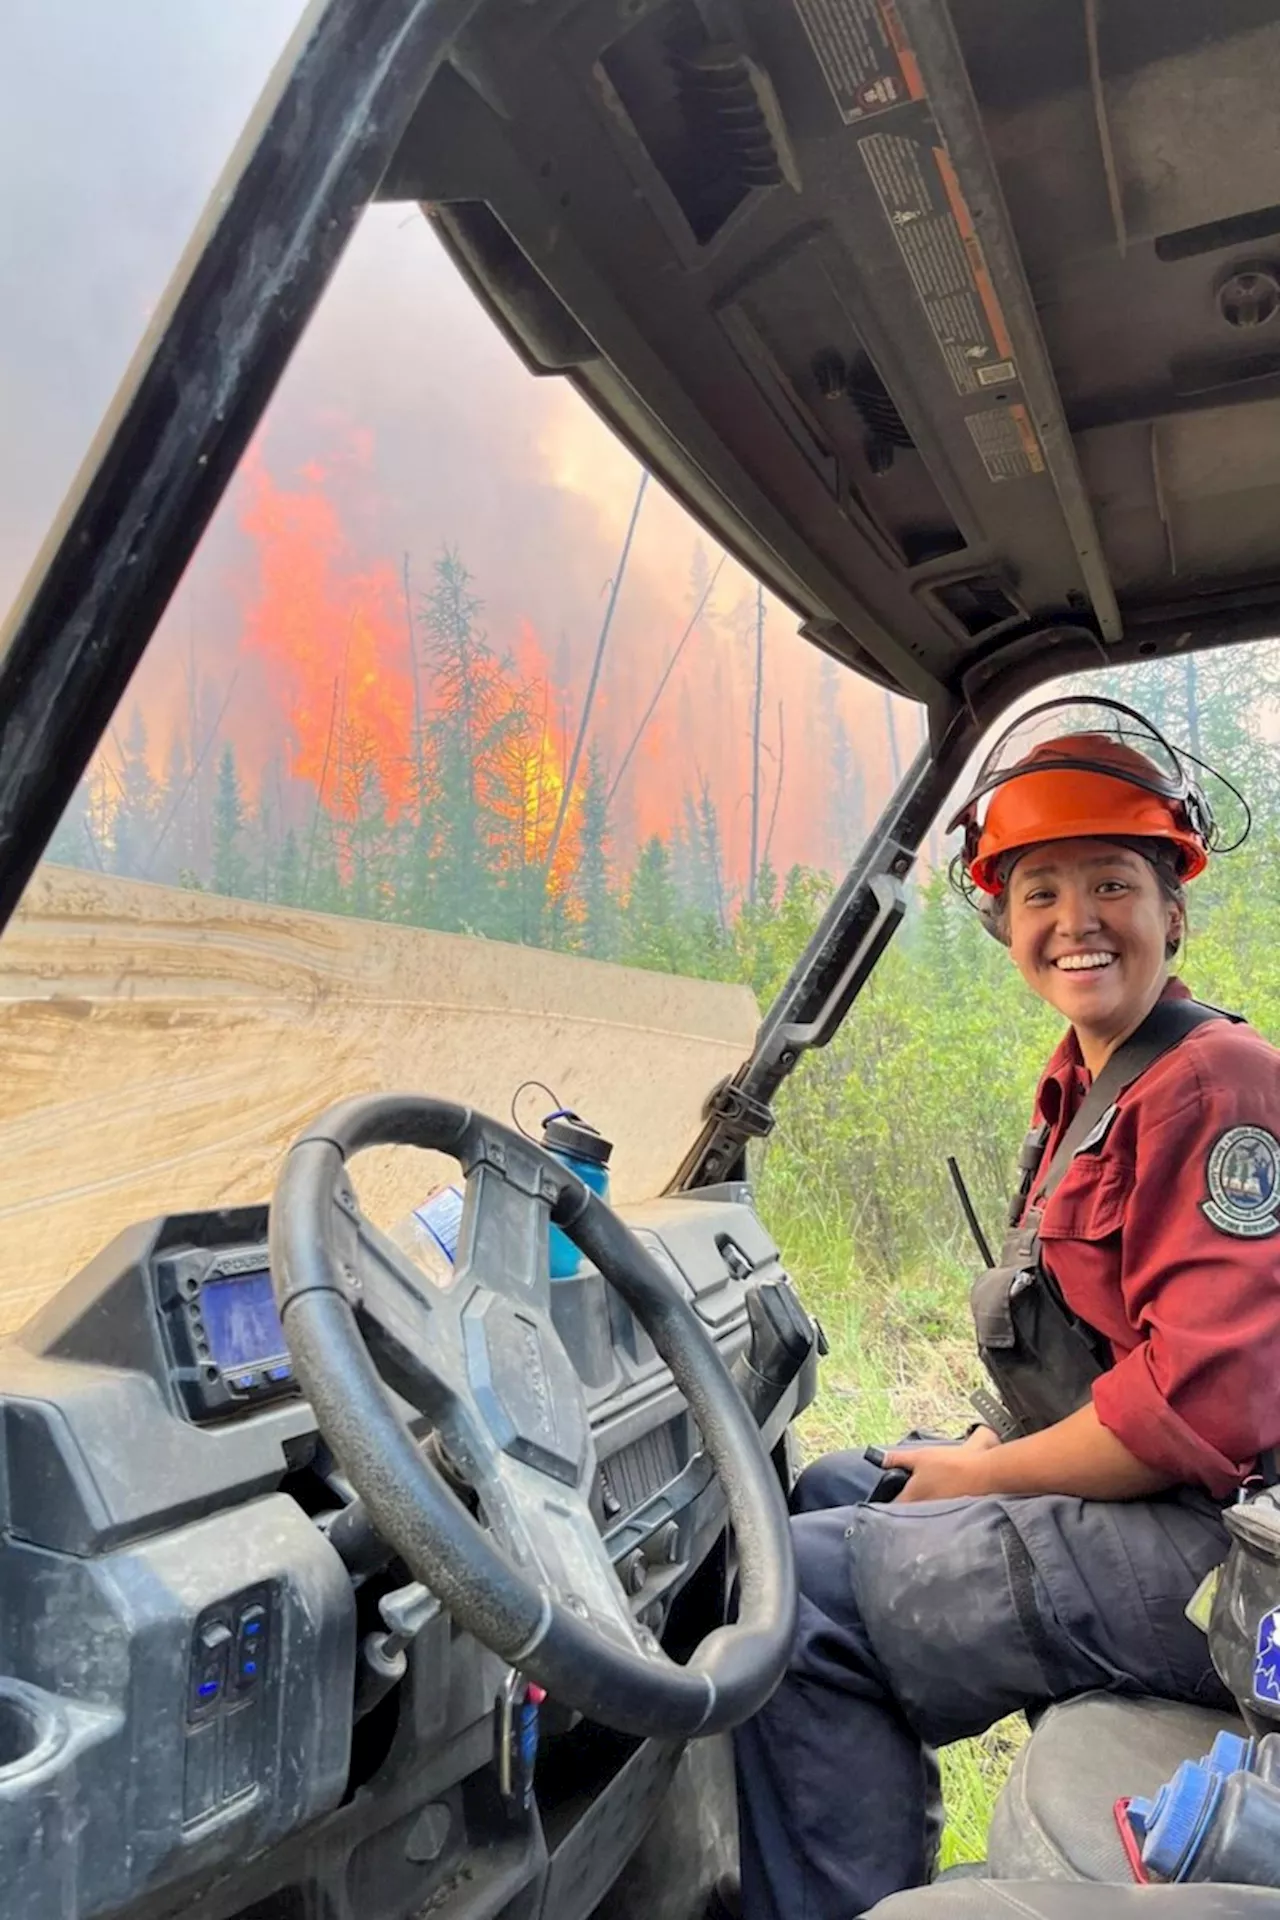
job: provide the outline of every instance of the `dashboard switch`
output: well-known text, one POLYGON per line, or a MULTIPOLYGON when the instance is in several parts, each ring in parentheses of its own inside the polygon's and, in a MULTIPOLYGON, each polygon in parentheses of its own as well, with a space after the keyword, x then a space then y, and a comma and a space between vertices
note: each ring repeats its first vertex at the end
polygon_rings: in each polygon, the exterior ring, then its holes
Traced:
POLYGON ((232 1640, 231 1630, 225 1622, 215 1619, 205 1622, 197 1631, 193 1648, 189 1695, 189 1713, 193 1718, 215 1709, 225 1693, 228 1671, 229 1652, 232 1640))
POLYGON ((235 1684, 237 1692, 248 1692, 258 1684, 265 1669, 267 1650, 267 1608, 256 1602, 244 1607, 237 1622, 235 1684))

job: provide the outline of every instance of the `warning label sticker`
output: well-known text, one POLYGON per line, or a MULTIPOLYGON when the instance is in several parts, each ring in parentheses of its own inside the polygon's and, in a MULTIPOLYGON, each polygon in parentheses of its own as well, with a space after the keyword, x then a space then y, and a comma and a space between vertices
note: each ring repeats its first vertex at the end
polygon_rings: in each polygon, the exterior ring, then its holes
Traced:
POLYGON ((795 6, 845 123, 851 124, 909 101, 924 98, 919 68, 902 29, 894 0, 794 0, 795 6))
POLYGON ((877 131, 863 136, 858 146, 958 393, 965 396, 1016 378, 1012 344, 973 223, 945 149, 926 138, 877 131))
POLYGON ((1026 407, 1019 403, 1008 406, 971 414, 966 417, 967 426, 990 480, 1001 481, 1025 478, 1045 471, 1044 457, 1026 407))

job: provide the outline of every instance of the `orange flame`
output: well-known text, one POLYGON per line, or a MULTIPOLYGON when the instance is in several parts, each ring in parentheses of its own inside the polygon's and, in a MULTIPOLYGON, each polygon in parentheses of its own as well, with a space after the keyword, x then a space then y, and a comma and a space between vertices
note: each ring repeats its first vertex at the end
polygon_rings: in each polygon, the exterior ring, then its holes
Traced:
MULTIPOLYGON (((146 724, 148 761, 158 788, 170 779, 170 753, 201 774, 206 837, 216 748, 231 738, 246 803, 297 829, 312 819, 316 796, 337 825, 431 808, 433 727, 443 716, 420 625, 416 633, 417 685, 401 568, 386 556, 369 562, 366 530, 348 533, 341 513, 351 469, 374 466, 373 436, 346 429, 282 480, 268 468, 261 441, 247 456, 195 566, 185 624, 169 621, 134 685, 146 724), (227 673, 226 610, 239 598, 236 678, 227 673)), ((609 783, 631 755, 610 807, 610 852, 615 875, 624 876, 646 839, 680 832, 703 791, 713 799, 727 891, 740 895, 747 877, 753 796, 761 841, 777 870, 796 860, 839 867, 854 848, 832 822, 833 725, 856 743, 863 831, 890 782, 884 695, 847 677, 824 685, 818 657, 771 613, 759 763, 752 759, 756 597, 741 576, 727 576, 720 593, 648 712, 691 609, 681 569, 634 566, 587 730, 609 783)), ((486 810, 497 823, 491 857, 498 866, 551 870, 548 884, 571 914, 570 882, 581 853, 587 765, 584 755, 559 821, 599 612, 577 582, 568 582, 573 625, 552 667, 537 632, 512 610, 518 583, 494 572, 482 559, 476 586, 501 608, 484 674, 497 707, 510 718, 501 755, 480 776, 486 810)), ((899 758, 913 751, 915 718, 904 709, 897 720, 899 758)), ((418 589, 428 585, 427 555, 418 554, 418 589)))
MULTIPOLYGON (((429 675, 420 666, 416 701, 404 588, 386 561, 363 573, 349 569, 347 546, 335 507, 324 492, 325 470, 313 461, 300 471, 304 485, 292 491, 277 486, 256 453, 246 463, 238 524, 256 545, 259 589, 246 614, 241 646, 265 665, 268 693, 290 745, 290 774, 314 785, 329 812, 343 820, 356 814, 371 774, 393 820, 414 800, 417 783, 416 755, 431 757, 426 730, 415 746, 415 713, 429 720, 436 712, 429 675)), ((498 864, 541 867, 550 855, 561 808, 568 751, 564 720, 552 714, 549 666, 531 624, 522 623, 510 671, 495 661, 485 669, 513 721, 497 768, 489 768, 482 800, 506 828, 492 852, 498 864)), ((576 864, 582 785, 577 780, 556 844, 548 887, 561 894, 576 864)))
POLYGON ((335 509, 316 484, 317 468, 308 469, 308 488, 291 492, 276 487, 259 456, 250 454, 242 479, 241 527, 257 544, 261 591, 246 616, 241 648, 265 662, 269 690, 291 744, 291 774, 314 783, 326 804, 340 811, 344 804, 337 777, 340 753, 353 750, 374 760, 390 816, 402 811, 412 787, 411 736, 414 702, 406 621, 394 572, 387 562, 364 574, 345 570, 346 545, 335 509))

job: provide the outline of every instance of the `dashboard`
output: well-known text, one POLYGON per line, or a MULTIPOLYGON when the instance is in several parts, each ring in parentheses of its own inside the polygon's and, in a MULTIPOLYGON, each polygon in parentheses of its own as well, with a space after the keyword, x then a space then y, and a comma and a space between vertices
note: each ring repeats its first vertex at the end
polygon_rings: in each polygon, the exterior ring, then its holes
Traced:
MULTIPOLYGON (((159 1217, 120 1234, 0 1352, 0 1876, 13 1920, 80 1920, 119 1912, 151 1917, 184 1911, 197 1884, 204 1914, 256 1914, 260 1890, 299 1885, 334 1848, 344 1874, 406 1799, 402 1775, 430 1777, 431 1804, 456 1808, 435 1861, 419 1862, 414 1894, 475 1843, 476 1780, 504 1778, 500 1702, 511 1693, 508 1669, 450 1623, 377 1539, 326 1446, 295 1379, 271 1288, 264 1207, 159 1217)), ((588 1397, 598 1470, 596 1516, 635 1614, 660 1637, 674 1629, 723 1532, 724 1504, 683 1401, 644 1329, 589 1267, 553 1287, 553 1318, 588 1397)), ((626 1210, 625 1217, 759 1399, 757 1417, 772 1448, 813 1386, 802 1367, 787 1387, 758 1394, 748 1290, 794 1299, 775 1248, 742 1187, 728 1186, 626 1210)), ((551 1885, 551 1808, 516 1828, 551 1885)), ((542 1716, 549 1742, 558 1728, 552 1701, 542 1716)))

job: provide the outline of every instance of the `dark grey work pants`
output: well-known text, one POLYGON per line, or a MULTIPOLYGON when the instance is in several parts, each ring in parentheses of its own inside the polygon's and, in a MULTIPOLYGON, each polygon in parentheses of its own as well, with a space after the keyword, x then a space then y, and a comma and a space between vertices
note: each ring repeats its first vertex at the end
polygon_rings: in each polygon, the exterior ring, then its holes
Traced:
POLYGON ((865 1504, 879 1477, 856 1452, 819 1459, 796 1482, 792 1525, 802 1600, 789 1672, 769 1704, 736 1734, 744 1920, 852 1920, 885 1895, 926 1881, 933 1868, 938 1833, 934 1747, 977 1734, 1010 1712, 1097 1688, 1229 1705, 1210 1664, 1205 1636, 1185 1619, 1184 1606, 1205 1574, 1226 1556, 1227 1536, 1214 1503, 1193 1491, 1132 1503, 1087 1502, 1065 1496, 972 1498, 905 1505, 865 1504))

